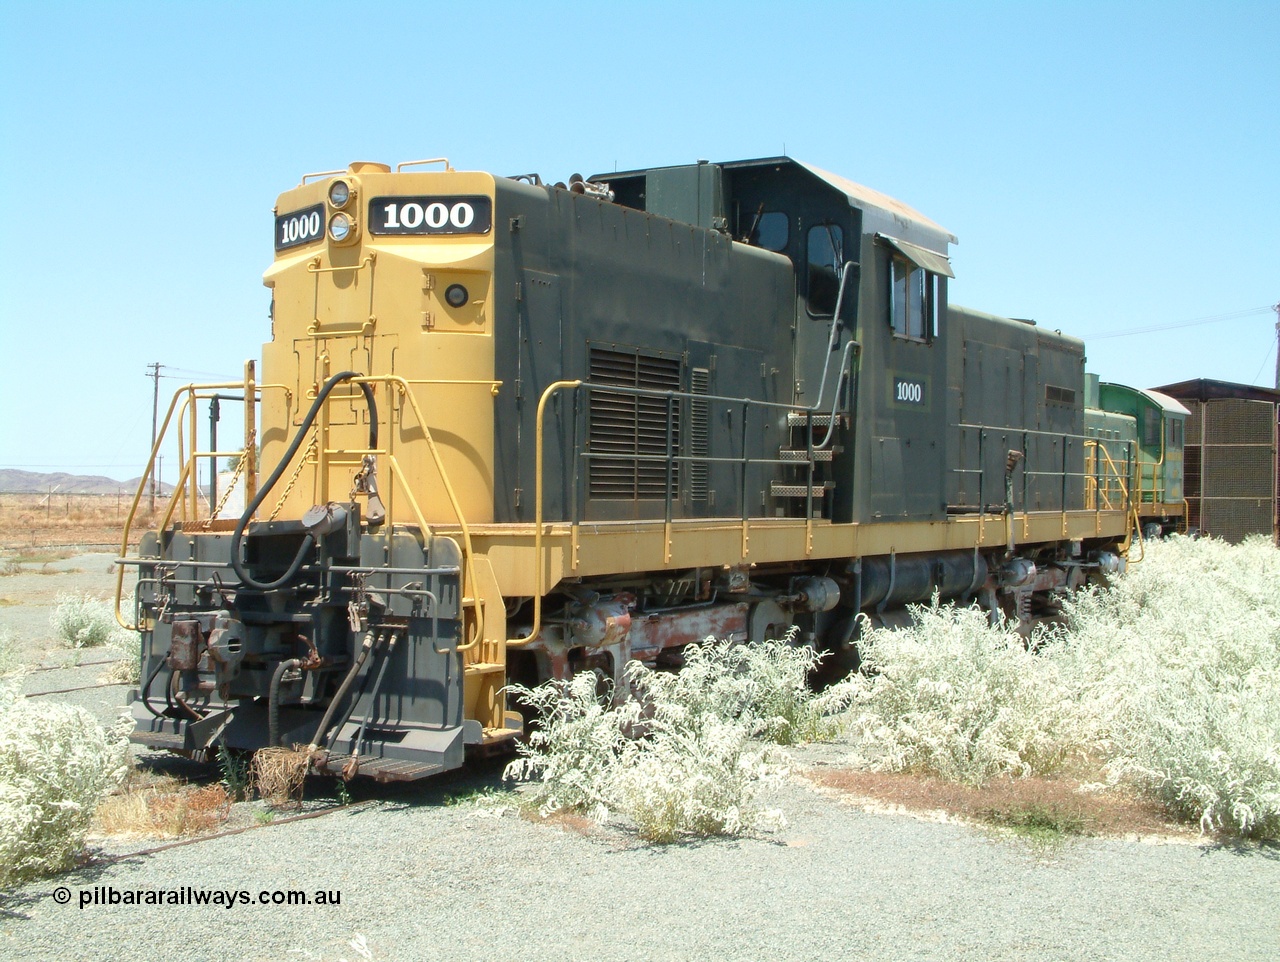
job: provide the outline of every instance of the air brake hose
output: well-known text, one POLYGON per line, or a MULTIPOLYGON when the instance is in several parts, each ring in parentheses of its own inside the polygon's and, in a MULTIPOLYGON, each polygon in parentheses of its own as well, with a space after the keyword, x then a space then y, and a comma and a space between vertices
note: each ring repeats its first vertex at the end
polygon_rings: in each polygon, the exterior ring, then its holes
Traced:
POLYGON ((298 658, 292 658, 280 662, 274 671, 270 682, 268 702, 268 747, 277 747, 279 736, 279 691, 284 675, 288 670, 300 668, 304 662, 298 658))
POLYGON ((150 704, 150 694, 151 688, 156 678, 161 670, 165 665, 167 657, 160 657, 157 661, 155 666, 149 674, 145 682, 141 688, 141 700, 149 712, 154 716, 161 719, 169 717, 164 713, 158 711, 150 704))
POLYGON ((314 753, 325 741, 325 735, 338 707, 367 658, 374 644, 374 631, 368 631, 363 640, 360 653, 344 678, 338 690, 332 698, 324 716, 308 748, 308 753, 314 753))
MULTIPOLYGON (((309 533, 305 536, 296 556, 283 575, 271 582, 260 582, 250 576, 245 570, 240 558, 240 549, 246 527, 258 508, 292 461, 329 394, 339 383, 361 376, 357 371, 344 371, 331 376, 322 387, 300 425, 291 444, 271 475, 254 497, 239 520, 233 534, 230 553, 233 568, 244 586, 260 591, 276 590, 293 580, 315 542, 315 536, 309 533)), ((368 407, 370 427, 369 449, 376 450, 378 441, 378 426, 377 411, 372 389, 367 383, 359 383, 368 407)))
POLYGON ((370 704, 355 738, 353 756, 358 758, 367 726, 377 707, 377 700, 388 665, 392 658, 400 635, 393 631, 391 635, 370 695, 370 704))

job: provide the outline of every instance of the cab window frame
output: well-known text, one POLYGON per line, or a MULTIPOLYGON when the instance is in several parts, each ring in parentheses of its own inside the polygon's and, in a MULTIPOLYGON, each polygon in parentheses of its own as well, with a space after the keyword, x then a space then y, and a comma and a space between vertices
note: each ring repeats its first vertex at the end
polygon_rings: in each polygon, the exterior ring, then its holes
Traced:
POLYGON ((938 317, 945 292, 945 278, 916 264, 896 251, 889 251, 888 256, 888 323, 894 338, 917 343, 931 343, 938 337, 938 317))
POLYGON ((806 311, 812 319, 828 319, 833 318, 838 301, 841 272, 844 267, 844 230, 840 224, 828 219, 811 225, 805 235, 806 293, 806 311), (815 235, 822 240, 818 246, 826 249, 815 251, 815 235), (815 252, 824 256, 815 260, 815 252), (815 285, 815 278, 820 282, 815 285))

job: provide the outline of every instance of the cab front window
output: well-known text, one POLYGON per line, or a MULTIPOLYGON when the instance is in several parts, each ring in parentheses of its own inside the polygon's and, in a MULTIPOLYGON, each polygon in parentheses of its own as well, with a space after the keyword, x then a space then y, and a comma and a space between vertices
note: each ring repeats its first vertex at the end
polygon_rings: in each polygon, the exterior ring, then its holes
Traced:
POLYGON ((834 314, 839 292, 840 270, 843 264, 843 231, 837 224, 817 224, 808 231, 807 244, 808 310, 810 315, 817 317, 830 317, 834 314))

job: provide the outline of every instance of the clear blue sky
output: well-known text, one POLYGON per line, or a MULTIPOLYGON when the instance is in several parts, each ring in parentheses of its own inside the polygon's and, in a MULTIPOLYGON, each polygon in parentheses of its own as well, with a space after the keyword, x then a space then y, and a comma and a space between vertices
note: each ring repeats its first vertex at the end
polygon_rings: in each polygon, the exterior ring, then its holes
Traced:
POLYGON ((9 0, 0 7, 0 167, 4 215, 0 239, 0 314, 7 362, 0 388, 0 466, 132 478, 145 458, 151 415, 150 361, 177 375, 238 374, 269 332, 261 274, 272 258, 272 204, 304 174, 362 159, 391 162, 446 154, 457 167, 564 179, 571 173, 786 153, 900 198, 955 233, 953 301, 996 313, 1029 318, 1086 337, 1090 368, 1106 378, 1146 387, 1198 376, 1270 385, 1274 379, 1275 315, 1265 309, 1280 300, 1280 3, 713 3, 577 4, 555 3, 33 3, 9 0), (1142 335, 1100 336, 1206 318, 1223 319, 1142 335))

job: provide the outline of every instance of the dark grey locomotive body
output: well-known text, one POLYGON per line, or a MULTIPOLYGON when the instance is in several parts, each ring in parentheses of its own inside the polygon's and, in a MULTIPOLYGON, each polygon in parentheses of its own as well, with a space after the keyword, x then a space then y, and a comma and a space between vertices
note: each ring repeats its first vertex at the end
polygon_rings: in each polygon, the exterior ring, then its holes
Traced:
POLYGON ((497 521, 530 521, 537 404, 548 384, 565 379, 687 395, 670 401, 591 392, 557 397, 547 420, 546 517, 582 520, 756 516, 825 518, 835 522, 943 520, 948 511, 950 459, 948 368, 948 232, 895 200, 788 158, 719 165, 706 164, 604 175, 615 201, 604 203, 592 192, 549 189, 517 181, 499 182, 495 212, 497 309, 498 377, 504 383, 495 430, 497 521), (668 450, 676 456, 670 480, 664 462, 668 450), (737 398, 773 405, 741 408, 737 398), (813 447, 821 449, 810 473, 813 447))

